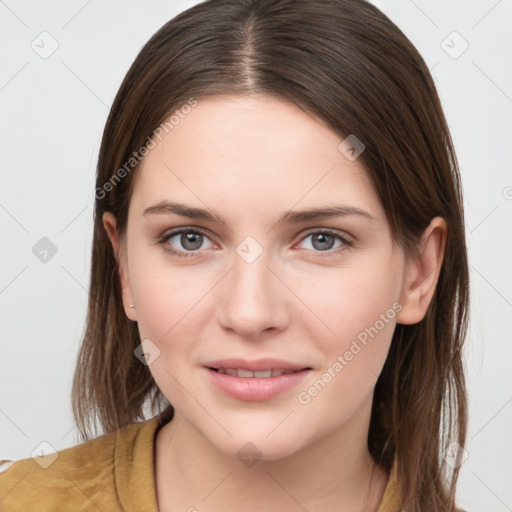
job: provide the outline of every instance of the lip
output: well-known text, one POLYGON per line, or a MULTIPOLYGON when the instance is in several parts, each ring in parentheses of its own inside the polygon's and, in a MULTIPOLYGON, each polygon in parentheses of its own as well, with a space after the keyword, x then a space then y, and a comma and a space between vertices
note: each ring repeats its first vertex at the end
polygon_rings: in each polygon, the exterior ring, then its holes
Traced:
POLYGON ((226 359, 207 363, 204 368, 213 385, 220 391, 227 395, 239 400, 257 402, 268 400, 299 384, 310 372, 312 368, 282 360, 266 358, 253 361, 248 361, 241 359, 226 359), (289 370, 295 370, 295 372, 278 376, 263 378, 251 377, 247 378, 218 373, 213 368, 235 368, 256 371, 262 371, 274 369, 289 370))
POLYGON ((293 363, 284 360, 272 358, 263 358, 256 360, 249 361, 241 358, 229 358, 205 363, 204 366, 208 368, 225 368, 223 369, 232 368, 243 369, 253 371, 263 371, 275 369, 288 370, 293 370, 297 371, 310 368, 309 366, 300 364, 293 363))

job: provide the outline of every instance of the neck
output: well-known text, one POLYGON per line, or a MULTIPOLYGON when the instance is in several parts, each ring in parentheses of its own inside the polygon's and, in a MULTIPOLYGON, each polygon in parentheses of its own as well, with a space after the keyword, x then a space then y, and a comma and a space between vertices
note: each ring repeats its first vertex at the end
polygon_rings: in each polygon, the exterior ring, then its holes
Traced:
POLYGON ((220 451, 178 413, 157 433, 155 460, 157 498, 160 511, 191 510, 225 511, 227 502, 230 509, 245 512, 252 511, 256 508, 270 512, 286 510, 328 511, 341 510, 345 512, 373 512, 377 510, 382 499, 388 476, 385 471, 374 464, 367 447, 367 436, 369 424, 369 407, 351 418, 350 423, 322 438, 311 442, 291 455, 275 460, 242 460, 220 451))

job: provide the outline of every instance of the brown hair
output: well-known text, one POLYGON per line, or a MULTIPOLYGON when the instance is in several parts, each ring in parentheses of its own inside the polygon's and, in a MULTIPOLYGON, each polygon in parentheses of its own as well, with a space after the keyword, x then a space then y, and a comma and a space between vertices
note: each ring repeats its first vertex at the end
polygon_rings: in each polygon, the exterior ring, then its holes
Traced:
POLYGON ((436 215, 446 219, 448 233, 444 260, 435 295, 423 320, 415 325, 397 325, 387 359, 375 388, 368 443, 374 461, 389 471, 395 460, 405 511, 453 511, 458 465, 451 471, 442 456, 450 443, 466 444, 467 403, 461 350, 467 329, 469 284, 460 178, 454 149, 435 85, 424 60, 399 28, 374 6, 362 0, 208 0, 183 12, 164 25, 141 50, 127 74, 114 101, 104 131, 98 162, 90 292, 87 321, 73 384, 73 411, 83 439, 89 439, 98 422, 106 433, 146 417, 144 409, 149 399, 152 413, 173 409, 156 385, 148 369, 133 354, 140 341, 137 324, 128 319, 123 309, 117 263, 101 219, 105 211, 114 213, 121 236, 126 232, 128 209, 137 165, 130 158, 153 137, 153 132, 175 110, 192 99, 214 94, 266 94, 292 101, 304 111, 322 121, 342 138, 354 133, 366 146, 361 158, 385 210, 394 240, 409 254, 413 254, 425 229, 436 215))

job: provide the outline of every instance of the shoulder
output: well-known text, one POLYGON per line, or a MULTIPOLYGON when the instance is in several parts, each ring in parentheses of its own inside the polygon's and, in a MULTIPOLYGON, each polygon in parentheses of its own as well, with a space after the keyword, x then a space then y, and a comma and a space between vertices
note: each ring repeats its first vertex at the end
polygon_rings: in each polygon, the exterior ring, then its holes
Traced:
POLYGON ((33 510, 36 505, 38 511, 63 510, 63 504, 66 510, 80 511, 101 509, 106 511, 122 509, 118 503, 115 483, 114 464, 116 447, 132 446, 131 442, 146 423, 131 424, 115 432, 103 435, 72 447, 38 457, 28 458, 16 461, 5 461, 0 468, 0 510, 8 512, 33 510))

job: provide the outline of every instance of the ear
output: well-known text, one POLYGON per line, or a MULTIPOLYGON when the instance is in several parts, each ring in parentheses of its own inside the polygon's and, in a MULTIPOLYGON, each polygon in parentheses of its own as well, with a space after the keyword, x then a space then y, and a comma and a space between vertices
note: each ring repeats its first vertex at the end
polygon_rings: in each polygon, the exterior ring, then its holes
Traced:
POLYGON ((422 320, 434 295, 443 261, 446 242, 447 228, 445 220, 440 217, 435 217, 425 231, 423 235, 418 249, 419 253, 417 257, 406 259, 405 271, 401 297, 400 301, 402 308, 397 316, 397 324, 415 324, 422 320))
POLYGON ((102 217, 103 225, 112 244, 115 258, 118 266, 118 272, 122 291, 123 303, 126 315, 131 321, 137 321, 135 308, 130 307, 130 304, 134 304, 129 280, 129 276, 127 266, 127 260, 125 252, 119 238, 119 234, 117 230, 117 223, 114 215, 110 212, 105 212, 102 217))

